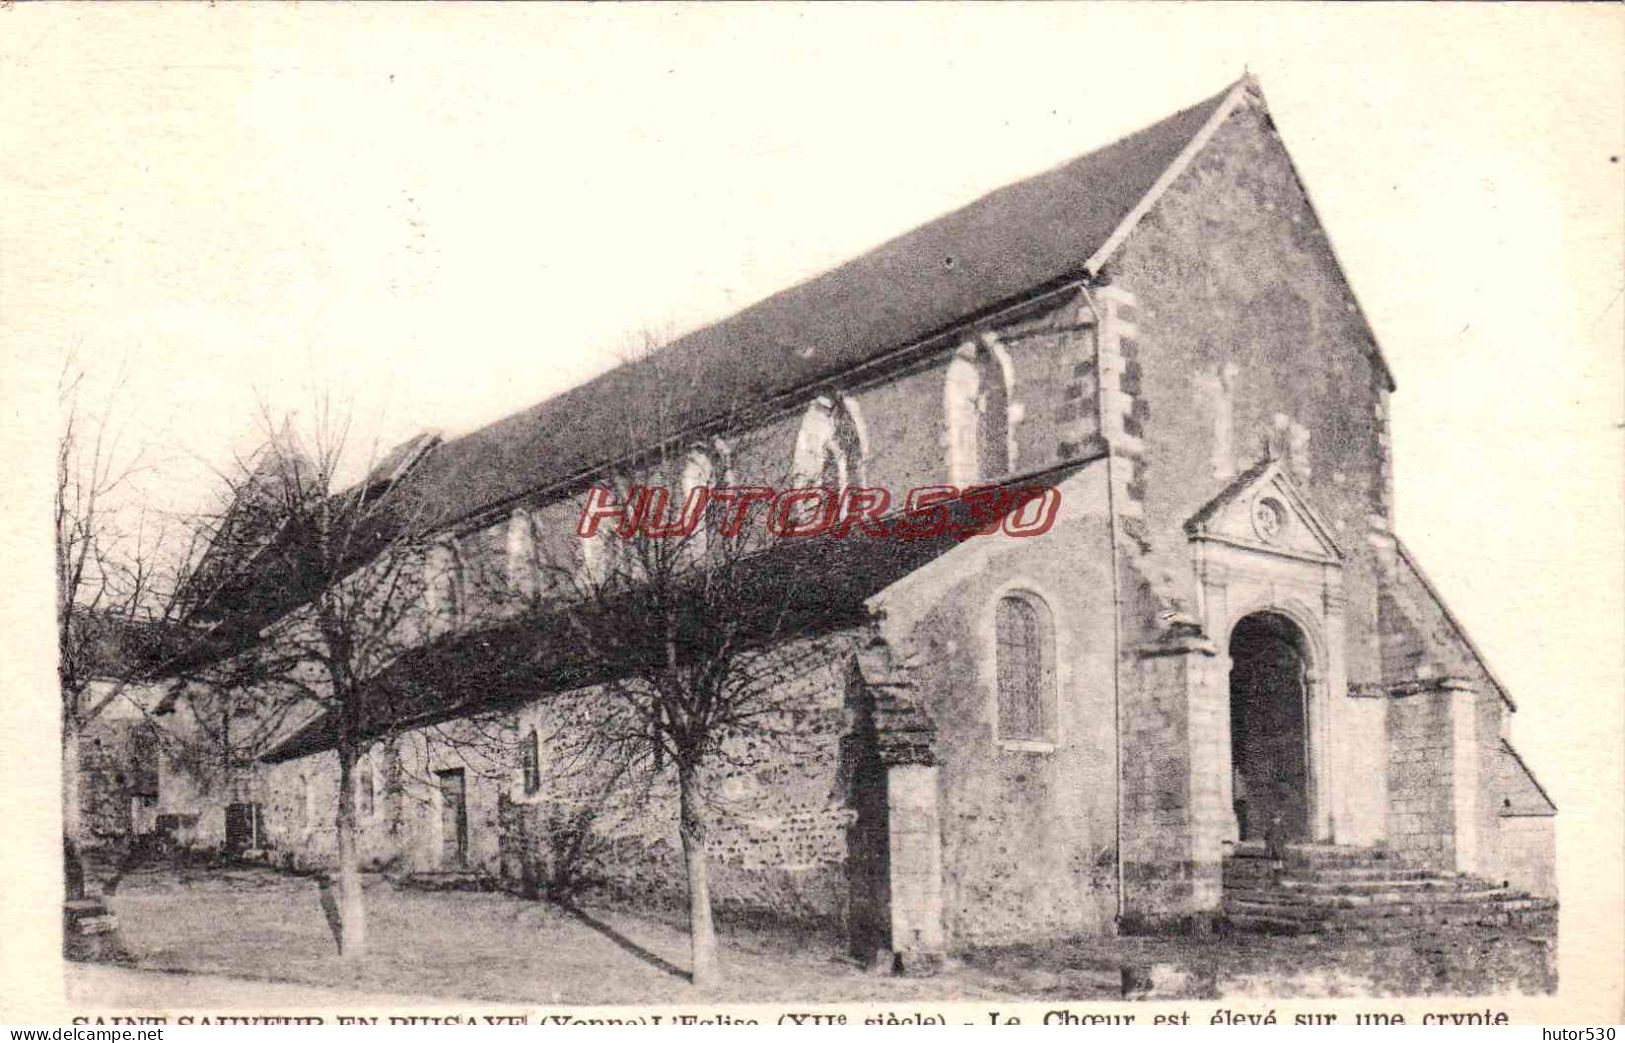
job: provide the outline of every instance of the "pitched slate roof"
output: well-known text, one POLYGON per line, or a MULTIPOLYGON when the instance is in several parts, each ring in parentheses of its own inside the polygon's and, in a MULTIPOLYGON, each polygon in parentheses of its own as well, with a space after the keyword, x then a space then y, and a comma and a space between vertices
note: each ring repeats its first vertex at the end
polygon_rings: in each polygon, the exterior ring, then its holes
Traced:
POLYGON ((1129 225, 1194 140, 1248 81, 1243 82, 1097 151, 992 193, 835 268, 662 347, 659 362, 645 359, 624 365, 551 399, 437 447, 409 479, 428 507, 428 528, 439 527, 534 492, 566 482, 639 451, 627 427, 624 403, 647 401, 658 391, 683 430, 723 419, 740 403, 758 404, 815 387, 837 375, 1083 273, 1086 264, 1129 225))

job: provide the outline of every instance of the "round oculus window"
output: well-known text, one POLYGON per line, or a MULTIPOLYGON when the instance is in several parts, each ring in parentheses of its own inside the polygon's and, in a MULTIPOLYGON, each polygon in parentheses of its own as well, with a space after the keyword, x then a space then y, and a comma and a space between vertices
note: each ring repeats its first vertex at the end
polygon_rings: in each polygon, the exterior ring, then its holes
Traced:
POLYGON ((1264 496, 1255 500, 1252 509, 1252 522, 1256 534, 1266 542, 1273 542, 1279 539, 1288 522, 1287 508, 1275 497, 1264 496))

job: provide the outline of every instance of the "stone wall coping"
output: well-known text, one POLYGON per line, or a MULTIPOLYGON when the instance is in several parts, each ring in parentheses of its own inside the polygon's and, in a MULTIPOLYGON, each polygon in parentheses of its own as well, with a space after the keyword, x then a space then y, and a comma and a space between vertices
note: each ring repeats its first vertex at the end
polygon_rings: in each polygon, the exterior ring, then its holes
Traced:
POLYGON ((1138 646, 1137 653, 1141 658, 1151 658, 1180 655, 1201 655, 1210 657, 1217 656, 1218 648, 1212 640, 1204 636, 1177 635, 1138 646))
POLYGON ((1055 742, 1045 740, 1017 739, 1008 738, 997 740, 997 745, 1005 751, 1016 752, 1050 753, 1055 751, 1058 747, 1055 742))
POLYGON ((1443 692, 1459 692, 1477 694, 1479 688, 1470 680, 1454 676, 1444 676, 1439 678, 1417 679, 1390 686, 1387 693, 1393 698, 1404 698, 1419 694, 1443 692))

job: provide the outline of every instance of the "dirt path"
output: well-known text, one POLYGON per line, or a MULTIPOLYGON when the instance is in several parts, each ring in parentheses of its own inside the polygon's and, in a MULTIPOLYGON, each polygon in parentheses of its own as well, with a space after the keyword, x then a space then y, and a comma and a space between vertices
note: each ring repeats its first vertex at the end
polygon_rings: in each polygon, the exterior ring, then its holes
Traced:
POLYGON ((144 970, 174 972, 175 994, 186 998, 196 983, 226 978, 285 983, 295 997, 309 986, 334 994, 384 997, 395 1007, 406 997, 453 997, 490 1003, 600 1005, 807 1001, 896 1003, 945 999, 1120 1000, 1127 977, 1162 998, 1232 995, 1327 996, 1549 991, 1554 985, 1552 941, 1510 930, 1452 930, 1378 941, 1263 937, 1076 939, 969 952, 933 979, 911 979, 866 974, 828 934, 723 932, 724 985, 709 992, 698 991, 687 981, 687 932, 644 913, 596 908, 573 910, 499 893, 421 892, 369 877, 366 889, 370 953, 353 964, 339 958, 318 881, 259 869, 165 870, 132 872, 110 900, 134 964, 144 970))

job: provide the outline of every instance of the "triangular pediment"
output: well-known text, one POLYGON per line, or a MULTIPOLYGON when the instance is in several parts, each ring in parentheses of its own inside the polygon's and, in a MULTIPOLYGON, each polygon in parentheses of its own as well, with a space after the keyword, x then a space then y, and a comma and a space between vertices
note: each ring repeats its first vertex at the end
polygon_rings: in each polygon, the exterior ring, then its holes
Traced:
POLYGON ((1330 526, 1300 490, 1283 461, 1266 458, 1236 477, 1185 523, 1185 530, 1192 539, 1209 540, 1265 552, 1339 564, 1344 556, 1332 534, 1330 526))

